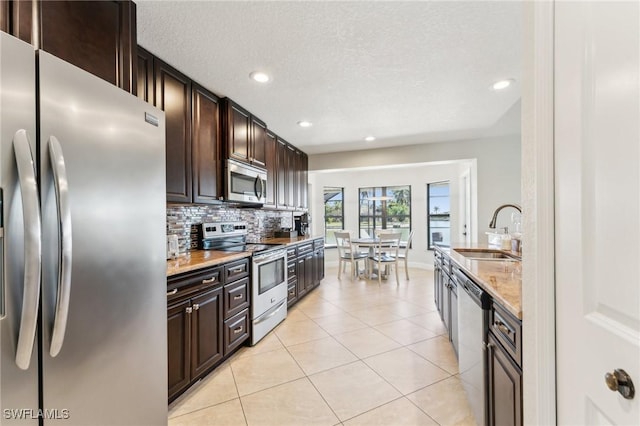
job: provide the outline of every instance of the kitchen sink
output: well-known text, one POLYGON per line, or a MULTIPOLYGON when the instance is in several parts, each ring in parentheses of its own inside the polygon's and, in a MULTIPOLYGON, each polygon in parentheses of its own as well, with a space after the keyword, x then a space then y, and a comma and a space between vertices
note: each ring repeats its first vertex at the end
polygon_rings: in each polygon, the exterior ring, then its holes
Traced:
POLYGON ((497 250, 479 249, 454 249, 454 251, 468 259, 477 260, 483 260, 506 261, 519 261, 520 259, 497 250))

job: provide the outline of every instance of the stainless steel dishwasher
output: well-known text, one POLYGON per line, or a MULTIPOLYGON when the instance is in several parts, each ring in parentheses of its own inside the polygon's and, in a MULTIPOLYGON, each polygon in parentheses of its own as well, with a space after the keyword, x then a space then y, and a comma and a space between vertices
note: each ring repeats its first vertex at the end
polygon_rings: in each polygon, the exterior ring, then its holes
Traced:
POLYGON ((487 404, 486 400, 487 392, 486 367, 486 334, 489 315, 490 297, 461 271, 454 267, 453 276, 457 282, 458 292, 458 332, 459 354, 459 375, 466 393, 477 424, 482 425, 487 425, 487 404))

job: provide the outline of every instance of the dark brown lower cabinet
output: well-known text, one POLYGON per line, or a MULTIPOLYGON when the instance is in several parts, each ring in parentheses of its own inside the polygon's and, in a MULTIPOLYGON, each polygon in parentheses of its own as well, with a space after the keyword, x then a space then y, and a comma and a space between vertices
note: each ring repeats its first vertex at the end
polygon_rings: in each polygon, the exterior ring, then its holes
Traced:
POLYGON ((316 240, 314 243, 314 285, 319 285, 321 281, 324 277, 324 269, 325 257, 323 243, 324 245, 324 240, 316 240))
POLYGON ((169 398, 179 393, 189 385, 191 376, 190 372, 191 358, 191 314, 188 313, 190 306, 190 299, 168 306, 168 390, 169 398))
POLYGON ((180 393, 202 374, 223 358, 223 310, 222 287, 218 286, 192 298, 168 306, 168 393, 170 399, 180 393))
POLYGON ((305 241, 300 243, 295 246, 290 246, 287 251, 288 271, 288 306, 291 306, 320 284, 325 275, 324 269, 325 265, 324 239, 320 238, 313 241, 305 241))
POLYGON ((488 333, 488 385, 489 425, 510 426, 522 426, 522 370, 507 353, 492 333, 488 333))
POLYGON ((192 299, 192 327, 191 360, 191 377, 194 379, 221 360, 223 356, 223 307, 222 288, 218 287, 192 299))

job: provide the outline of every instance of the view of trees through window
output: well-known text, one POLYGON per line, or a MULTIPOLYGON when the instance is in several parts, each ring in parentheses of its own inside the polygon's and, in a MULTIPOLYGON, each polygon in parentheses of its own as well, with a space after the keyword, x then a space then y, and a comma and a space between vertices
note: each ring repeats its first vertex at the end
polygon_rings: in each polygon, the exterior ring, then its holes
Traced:
POLYGON ((450 186, 448 181, 442 182, 427 184, 427 204, 429 249, 433 248, 434 245, 445 246, 450 246, 450 186))
POLYGON ((324 187, 325 220, 325 245, 335 245, 336 243, 334 232, 344 229, 344 211, 343 202, 344 188, 332 187, 324 187))
POLYGON ((402 233, 402 239, 407 241, 411 228, 411 186, 405 186, 373 187, 359 189, 359 202, 360 206, 359 221, 359 233, 360 237, 374 237, 377 230, 390 229, 400 230, 402 233))

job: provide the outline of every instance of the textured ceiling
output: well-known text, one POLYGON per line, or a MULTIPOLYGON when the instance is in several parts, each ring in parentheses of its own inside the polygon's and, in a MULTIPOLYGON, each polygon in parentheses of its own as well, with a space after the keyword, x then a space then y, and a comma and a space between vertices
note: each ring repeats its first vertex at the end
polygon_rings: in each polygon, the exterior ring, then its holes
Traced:
MULTIPOLYGON (((273 131, 310 154, 317 153, 402 145, 486 136, 520 97, 522 6, 517 2, 466 2, 274 1, 155 1, 137 0, 138 43, 220 96, 229 96, 266 122, 273 131), (491 83, 504 78, 516 78, 516 84, 502 93, 489 90, 491 83), (263 86, 249 79, 249 72, 262 69, 272 76, 272 81, 263 86), (311 120, 313 127, 301 129, 296 123, 301 120, 311 120), (373 142, 362 141, 368 134, 378 138, 373 142)), ((499 126, 505 132, 510 126, 499 126)))

